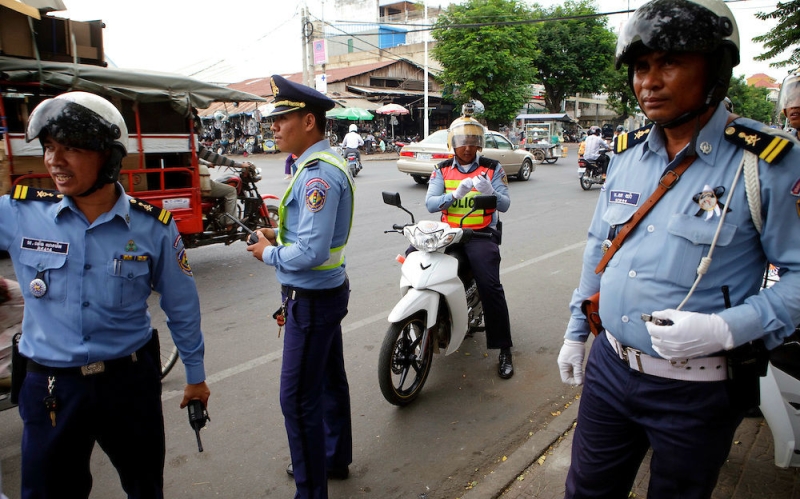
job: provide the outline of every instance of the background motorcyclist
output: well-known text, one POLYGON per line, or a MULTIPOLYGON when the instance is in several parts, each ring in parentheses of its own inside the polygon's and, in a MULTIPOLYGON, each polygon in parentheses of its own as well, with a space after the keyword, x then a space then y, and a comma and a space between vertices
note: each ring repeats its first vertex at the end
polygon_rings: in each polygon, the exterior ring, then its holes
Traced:
POLYGON ((793 130, 794 137, 800 139, 800 70, 797 70, 786 77, 782 83, 779 98, 779 107, 783 112, 787 119, 789 124, 793 130))
POLYGON ((357 132, 357 127, 354 123, 349 126, 349 131, 342 140, 341 147, 343 148, 345 159, 348 153, 355 152, 360 167, 361 165, 359 148, 364 145, 364 141, 361 136, 357 132))
POLYGON ((585 146, 584 158, 589 161, 596 162, 601 173, 605 173, 609 160, 607 156, 600 154, 610 150, 609 146, 601 136, 601 129, 596 126, 592 126, 589 130, 588 134, 585 140, 586 145, 585 146))
MULTIPOLYGON (((442 212, 441 220, 453 227, 458 227, 464 216, 470 211, 468 199, 477 195, 494 195, 497 199, 497 211, 506 212, 510 205, 506 173, 498 162, 478 155, 485 143, 485 129, 478 121, 470 117, 469 107, 465 105, 465 116, 457 119, 450 126, 448 136, 448 148, 454 151, 455 157, 438 164, 431 175, 426 196, 426 207, 430 213, 442 212)), ((505 380, 514 375, 511 350, 512 344, 509 315, 503 287, 499 278, 500 255, 499 246, 501 233, 498 227, 498 216, 495 210, 478 210, 464 220, 463 227, 491 234, 491 238, 474 238, 459 248, 469 261, 483 305, 486 327, 487 349, 500 349, 498 375, 505 380)))

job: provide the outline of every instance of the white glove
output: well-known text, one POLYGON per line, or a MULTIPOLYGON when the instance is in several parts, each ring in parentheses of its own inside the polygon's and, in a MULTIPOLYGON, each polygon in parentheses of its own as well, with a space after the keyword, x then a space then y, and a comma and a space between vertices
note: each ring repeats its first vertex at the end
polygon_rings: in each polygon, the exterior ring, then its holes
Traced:
POLYGON ((456 189, 453 194, 454 199, 458 200, 464 197, 467 193, 471 191, 473 186, 473 182, 472 178, 466 177, 468 178, 463 179, 460 183, 456 189))
POLYGON ((585 343, 573 340, 565 339, 557 360, 561 376, 562 382, 568 384, 575 386, 583 384, 583 374, 584 376, 583 364, 585 356, 585 343))
POLYGON ((650 322, 645 323, 654 349, 662 357, 669 360, 678 359, 686 359, 710 355, 725 350, 731 350, 734 345, 732 334, 726 322, 716 314, 706 314, 669 309, 651 313, 654 318, 671 320, 674 325, 660 326, 650 322))
POLYGON ((473 178, 473 185, 481 194, 486 195, 490 195, 495 192, 490 180, 484 175, 479 175, 473 178))

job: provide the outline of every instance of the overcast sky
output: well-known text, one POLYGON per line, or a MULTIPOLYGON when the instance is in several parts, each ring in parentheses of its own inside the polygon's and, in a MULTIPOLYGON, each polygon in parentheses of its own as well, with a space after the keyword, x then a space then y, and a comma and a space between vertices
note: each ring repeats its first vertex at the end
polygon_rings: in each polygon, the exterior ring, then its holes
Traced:
MULTIPOLYGON (((119 67, 148 69, 194 75, 210 81, 231 82, 278 73, 302 72, 302 55, 300 31, 301 2, 293 0, 138 0, 131 2, 112 0, 63 0, 69 11, 55 12, 56 16, 82 20, 101 20, 105 22, 104 39, 106 57, 119 67)), ((752 42, 752 37, 767 32, 773 25, 753 17, 756 12, 774 10, 776 0, 743 0, 728 3, 740 27, 742 64, 734 69, 734 75, 750 76, 761 71, 781 81, 787 70, 769 68, 768 63, 754 62, 752 58, 764 51, 762 45, 752 42)), ((634 9, 645 0, 596 0, 600 12, 613 12, 634 9)), ((308 8, 313 16, 322 17, 323 0, 307 0, 308 8)), ((626 16, 620 15, 610 18, 609 27, 617 31, 626 16)), ((448 0, 428 0, 428 6, 448 5, 448 0)), ((550 5, 561 1, 555 0, 539 0, 540 5, 550 5)), ((332 8, 333 0, 325 0, 326 10, 332 8)), ((328 14, 324 18, 329 21, 342 20, 328 14)))

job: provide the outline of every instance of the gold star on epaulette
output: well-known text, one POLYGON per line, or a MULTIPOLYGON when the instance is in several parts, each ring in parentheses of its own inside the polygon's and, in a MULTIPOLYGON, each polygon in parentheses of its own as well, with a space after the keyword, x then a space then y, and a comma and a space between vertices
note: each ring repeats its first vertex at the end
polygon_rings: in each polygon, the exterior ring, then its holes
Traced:
POLYGON ((621 153, 644 141, 652 129, 652 125, 648 125, 648 126, 623 134, 618 135, 616 141, 615 153, 621 153))
POLYGON ((167 225, 170 223, 172 216, 170 211, 160 208, 159 208, 144 201, 134 198, 130 199, 131 206, 151 215, 158 219, 162 224, 167 225))
POLYGON ((731 124, 726 128, 724 133, 726 140, 756 155, 762 160, 769 164, 778 164, 782 159, 791 149, 793 145, 792 141, 784 137, 772 134, 767 131, 762 131, 753 129, 740 124, 731 124))
POLYGON ((56 191, 35 188, 24 185, 16 185, 12 197, 16 200, 38 200, 43 201, 58 202, 63 198, 63 194, 56 191))

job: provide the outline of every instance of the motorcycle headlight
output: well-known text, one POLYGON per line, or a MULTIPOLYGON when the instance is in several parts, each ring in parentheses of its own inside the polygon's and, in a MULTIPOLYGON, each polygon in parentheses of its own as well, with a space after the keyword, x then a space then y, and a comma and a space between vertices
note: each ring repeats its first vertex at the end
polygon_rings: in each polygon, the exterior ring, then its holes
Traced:
POLYGON ((445 224, 438 222, 426 222, 424 221, 412 227, 406 228, 405 233, 406 237, 409 241, 417 250, 425 252, 433 252, 450 244, 456 235, 446 230, 449 227, 445 224))

